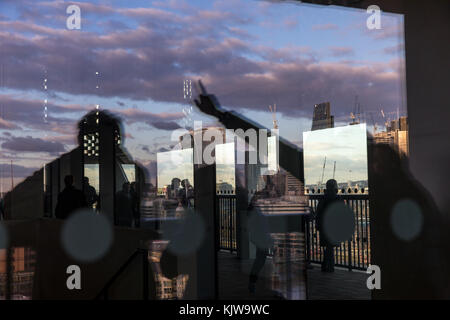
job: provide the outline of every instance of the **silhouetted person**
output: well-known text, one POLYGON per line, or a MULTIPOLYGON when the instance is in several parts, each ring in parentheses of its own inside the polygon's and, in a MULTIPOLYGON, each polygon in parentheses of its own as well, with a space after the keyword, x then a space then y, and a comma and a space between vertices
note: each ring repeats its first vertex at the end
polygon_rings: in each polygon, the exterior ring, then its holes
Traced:
POLYGON ((337 194, 338 188, 336 180, 331 179, 326 182, 326 188, 324 192, 324 196, 319 202, 317 206, 316 218, 317 226, 319 232, 320 238, 320 246, 324 247, 324 255, 321 270, 325 272, 334 272, 334 244, 328 239, 323 227, 324 217, 328 207, 335 202, 344 202, 338 198, 337 194))
POLYGON ((188 179, 183 179, 181 182, 182 189, 181 187, 180 193, 181 203, 183 207, 191 207, 191 200, 195 198, 194 197, 193 189, 188 179))
POLYGON ((61 219, 65 219, 72 213, 78 209, 85 207, 87 207, 87 203, 85 199, 84 195, 82 191, 77 189, 73 186, 73 175, 67 175, 64 179, 65 187, 63 191, 59 193, 57 203, 55 210, 55 217, 61 219))
MULTIPOLYGON (((55 207, 58 201, 56 195, 65 186, 61 186, 48 176, 55 177, 62 175, 71 174, 83 184, 81 173, 85 171, 86 166, 97 164, 99 181, 103 181, 97 192, 101 194, 101 199, 97 193, 96 211, 110 215, 115 212, 113 198, 115 191, 114 186, 127 179, 124 172, 119 170, 115 172, 113 168, 125 163, 130 164, 135 163, 137 191, 140 194, 145 183, 145 168, 135 162, 125 147, 125 135, 120 118, 106 110, 92 110, 83 116, 78 123, 77 147, 53 160, 29 176, 4 195, 4 218, 10 220, 21 220, 34 219, 46 216, 53 216, 56 212, 55 207)), ((94 195, 92 187, 82 188, 87 191, 85 199, 86 207, 92 207, 94 195)), ((63 204, 59 203, 57 216, 66 215, 63 204)), ((82 195, 86 194, 81 190, 82 195)))
POLYGON ((116 200, 115 198, 116 204, 115 208, 116 210, 116 225, 131 227, 133 219, 133 211, 132 200, 130 192, 130 182, 124 182, 122 188, 122 190, 116 193, 116 200))
POLYGON ((140 202, 139 195, 140 193, 138 189, 138 186, 135 181, 130 184, 130 195, 132 208, 133 216, 135 227, 139 227, 140 225, 140 202))
POLYGON ((91 209, 98 200, 98 196, 95 188, 89 184, 89 179, 88 177, 84 177, 83 179, 84 183, 84 193, 87 204, 91 209))
POLYGON ((275 186, 272 182, 269 176, 264 176, 265 181, 266 183, 264 189, 255 193, 252 199, 248 209, 250 213, 249 227, 250 231, 250 241, 256 246, 256 256, 251 269, 249 279, 249 292, 254 293, 259 274, 263 268, 270 250, 273 246, 274 242, 270 234, 270 231, 268 217, 263 214, 257 207, 257 201, 259 200, 280 197, 275 186))
MULTIPOLYGON (((228 111, 222 108, 217 98, 212 94, 208 93, 200 80, 198 82, 198 86, 200 90, 198 97, 194 101, 201 112, 214 117, 228 129, 241 130, 245 131, 251 129, 258 130, 267 128, 233 111, 228 111)), ((278 147, 279 157, 279 166, 290 173, 296 178, 301 181, 304 181, 303 172, 299 169, 303 167, 303 153, 299 147, 279 136, 279 143, 278 147)), ((251 138, 248 143, 257 149, 258 145, 252 145, 251 138)))
MULTIPOLYGON (((198 81, 198 86, 200 90, 198 97, 194 101, 201 112, 214 117, 228 129, 238 130, 239 129, 244 131, 253 129, 257 131, 261 129, 268 129, 263 126, 233 111, 228 111, 221 107, 219 102, 213 94, 209 94, 204 87, 201 81, 198 81)), ((301 169, 303 166, 303 154, 299 147, 295 145, 280 136, 278 148, 279 155, 279 166, 288 172, 300 181, 304 181, 303 173, 301 169)), ((258 274, 264 265, 266 257, 267 250, 260 248, 254 263, 254 267, 251 276, 249 287, 250 291, 254 286, 258 274)), ((271 194, 269 189, 264 191, 267 198, 271 194)), ((258 145, 252 145, 251 141, 248 142, 257 150, 258 145)), ((260 221, 264 224, 265 217, 260 221)))
POLYGON ((435 203, 431 194, 414 178, 409 170, 407 159, 401 159, 396 151, 387 145, 381 144, 372 145, 368 147, 369 166, 370 228, 371 238, 371 263, 379 266, 381 271, 381 290, 372 290, 372 297, 382 299, 450 299, 450 229, 449 218, 441 213, 435 203), (394 218, 403 215, 403 221, 394 218), (415 216, 414 212, 420 214, 415 216))

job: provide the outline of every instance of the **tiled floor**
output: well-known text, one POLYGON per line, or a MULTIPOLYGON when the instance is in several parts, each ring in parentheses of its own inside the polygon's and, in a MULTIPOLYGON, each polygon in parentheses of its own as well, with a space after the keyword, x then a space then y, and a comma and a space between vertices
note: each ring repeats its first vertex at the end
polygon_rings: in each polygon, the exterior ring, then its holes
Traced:
MULTIPOLYGON (((218 261, 219 263, 219 299, 277 299, 277 297, 271 289, 271 284, 270 277, 272 270, 272 264, 270 259, 268 259, 263 269, 254 294, 250 294, 248 290, 248 276, 253 260, 238 260, 234 254, 224 252, 220 252, 218 261)), ((314 300, 331 299, 361 299, 366 300, 370 299, 370 292, 366 287, 366 282, 367 276, 365 273, 336 269, 334 273, 324 273, 320 271, 320 266, 313 266, 312 269, 307 269, 308 299, 314 300)))

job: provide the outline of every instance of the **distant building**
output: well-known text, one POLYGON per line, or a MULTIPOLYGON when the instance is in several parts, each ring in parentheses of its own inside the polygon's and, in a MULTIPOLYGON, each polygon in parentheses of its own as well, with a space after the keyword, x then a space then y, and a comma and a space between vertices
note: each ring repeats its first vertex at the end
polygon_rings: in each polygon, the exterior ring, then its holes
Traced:
POLYGON ((285 189, 287 195, 294 196, 303 195, 304 193, 304 188, 302 183, 288 172, 286 172, 286 185, 285 189))
POLYGON ((331 115, 330 107, 330 103, 328 102, 323 102, 325 103, 315 104, 314 109, 313 118, 311 131, 329 128, 333 128, 334 126, 334 116, 331 115))
POLYGON ((234 195, 234 187, 230 183, 224 182, 220 182, 216 184, 217 191, 216 189, 216 192, 217 194, 234 195))
POLYGON ((9 263, 11 267, 11 276, 10 293, 13 300, 28 300, 32 298, 33 281, 35 269, 36 257, 36 251, 29 247, 15 247, 11 249, 11 255, 9 260, 7 257, 7 249, 0 249, 0 300, 5 299, 7 282, 7 264, 9 263))
POLYGON ((384 132, 375 133, 373 138, 375 143, 379 143, 386 144, 390 146, 402 157, 409 156, 409 142, 408 144, 409 136, 409 130, 408 119, 405 115, 397 120, 393 120, 389 122, 384 132))

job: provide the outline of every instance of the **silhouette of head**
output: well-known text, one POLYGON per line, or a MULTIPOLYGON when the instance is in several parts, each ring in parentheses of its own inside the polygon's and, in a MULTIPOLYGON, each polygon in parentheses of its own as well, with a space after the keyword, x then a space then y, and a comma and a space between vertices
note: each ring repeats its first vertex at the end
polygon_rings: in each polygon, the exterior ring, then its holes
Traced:
POLYGON ((73 185, 73 181, 74 179, 72 175, 66 175, 64 179, 65 186, 67 187, 71 187, 73 185))
POLYGON ((129 192, 130 187, 130 183, 128 182, 124 182, 126 183, 123 183, 122 187, 122 191, 127 192, 129 192))
POLYGON ((324 191, 328 194, 337 194, 338 190, 338 188, 337 181, 333 179, 329 179, 326 183, 326 191, 324 191))
POLYGON ((87 177, 85 177, 83 178, 84 184, 87 184, 88 186, 89 182, 89 178, 87 177))
POLYGON ((188 179, 183 179, 181 182, 181 186, 184 188, 189 188, 191 187, 190 183, 188 179))
POLYGON ((86 134, 98 132, 100 127, 110 126, 116 134, 118 139, 122 139, 122 124, 120 119, 116 116, 109 112, 105 110, 100 111, 94 110, 86 114, 78 123, 78 142, 81 146, 83 142, 83 136, 86 134))

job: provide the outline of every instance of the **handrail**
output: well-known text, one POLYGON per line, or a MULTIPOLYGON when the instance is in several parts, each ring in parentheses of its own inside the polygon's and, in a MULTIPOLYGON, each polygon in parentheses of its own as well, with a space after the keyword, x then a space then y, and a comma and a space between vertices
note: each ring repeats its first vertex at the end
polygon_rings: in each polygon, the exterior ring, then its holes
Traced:
POLYGON ((143 296, 144 300, 148 300, 148 259, 147 255, 148 251, 146 249, 138 248, 124 263, 112 277, 108 281, 95 298, 95 301, 99 299, 103 296, 107 301, 108 297, 107 292, 111 286, 116 280, 125 270, 138 255, 143 254, 143 273, 144 271, 143 278, 144 282, 143 291, 143 296))
MULTIPOLYGON (((339 199, 346 200, 368 200, 369 198, 369 194, 365 193, 367 194, 337 194, 337 198, 339 199)), ((323 198, 324 198, 324 194, 307 194, 304 196, 306 196, 311 200, 319 200, 323 198)))
MULTIPOLYGON (((370 265, 370 253, 371 249, 370 242, 370 207, 368 194, 338 194, 338 199, 344 200, 349 207, 353 210, 355 219, 355 231, 351 239, 340 244, 340 246, 334 248, 335 254, 335 265, 345 267, 350 270, 355 269, 364 270, 370 265)), ((317 229, 316 221, 310 218, 306 223, 306 245, 307 249, 306 256, 308 263, 321 263, 323 258, 322 248, 320 245, 320 235, 317 229)), ((319 195, 309 195, 309 205, 314 211, 318 203, 324 196, 323 194, 319 195)))

